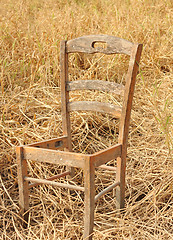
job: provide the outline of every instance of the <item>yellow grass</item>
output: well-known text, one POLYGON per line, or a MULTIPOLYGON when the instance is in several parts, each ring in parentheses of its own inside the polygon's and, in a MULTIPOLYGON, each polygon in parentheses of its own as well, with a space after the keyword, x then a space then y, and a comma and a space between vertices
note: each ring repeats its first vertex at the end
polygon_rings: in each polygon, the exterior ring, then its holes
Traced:
MULTIPOLYGON (((59 44, 62 39, 69 39, 88 34, 104 34, 113 35, 144 44, 143 52, 136 87, 130 129, 127 165, 126 203, 125 214, 120 216, 116 214, 114 193, 111 192, 97 202, 96 206, 94 239, 173 239, 173 168, 172 164, 173 134, 173 50, 172 46, 173 38, 173 2, 169 0, 143 0, 139 1, 131 0, 116 1, 108 0, 58 0, 29 0, 0 0, 0 96, 1 100, 0 139, 0 239, 81 239, 83 227, 83 196, 78 194, 70 197, 68 190, 44 186, 35 187, 31 192, 31 205, 28 229, 23 229, 20 223, 18 200, 18 192, 15 153, 15 146, 20 144, 29 143, 62 135, 60 107, 59 70, 59 44)), ((93 152, 111 145, 116 139, 117 126, 114 120, 100 114, 81 114, 75 113, 72 117, 72 123, 73 147, 75 151, 86 152, 93 152)), ((71 66, 71 74, 75 73, 82 77, 102 78, 112 81, 122 75, 125 59, 121 59, 123 64, 116 63, 117 58, 112 57, 107 67, 107 59, 100 59, 97 63, 88 59, 90 68, 84 73, 88 63, 84 61, 84 68, 80 64, 80 58, 72 56, 70 65, 73 59, 75 64, 71 66), (78 68, 76 73, 73 66, 78 68)), ((29 163, 30 174, 34 176, 45 177, 61 171, 59 167, 48 165, 29 163)), ((97 191, 109 185, 115 178, 114 174, 107 171, 98 171, 96 175, 97 191)), ((77 100, 86 96, 77 92, 71 96, 77 100)), ((104 95, 103 98, 114 102, 117 100, 111 95, 104 95)), ((76 179, 77 183, 82 180, 82 173, 78 172, 76 179)), ((96 91, 92 97, 100 98, 96 91)))

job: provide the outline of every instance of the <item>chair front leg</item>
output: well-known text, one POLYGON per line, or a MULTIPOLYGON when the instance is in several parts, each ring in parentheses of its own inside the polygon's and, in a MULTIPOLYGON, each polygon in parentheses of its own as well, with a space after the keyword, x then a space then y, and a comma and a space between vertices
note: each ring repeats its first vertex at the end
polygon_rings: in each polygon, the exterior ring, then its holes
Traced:
POLYGON ((27 162, 24 158, 23 153, 23 147, 19 146, 20 147, 16 147, 17 162, 18 176, 19 195, 19 200, 20 212, 22 217, 24 221, 23 222, 23 226, 26 227, 27 225, 28 219, 29 213, 28 215, 29 203, 29 191, 28 182, 26 181, 24 181, 24 177, 27 176, 27 162))
POLYGON ((94 218, 95 200, 95 184, 94 186, 95 170, 94 165, 91 158, 88 158, 85 164, 84 175, 84 180, 85 196, 84 205, 85 203, 84 216, 84 239, 87 240, 92 240, 93 231, 94 223, 94 218))

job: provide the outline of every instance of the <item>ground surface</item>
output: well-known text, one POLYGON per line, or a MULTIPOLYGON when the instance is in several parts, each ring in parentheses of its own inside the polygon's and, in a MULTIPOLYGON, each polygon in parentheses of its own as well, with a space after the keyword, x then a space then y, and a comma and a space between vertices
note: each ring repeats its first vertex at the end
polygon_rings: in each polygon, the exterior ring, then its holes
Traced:
MULTIPOLYGON (((94 239, 173 239, 173 185, 172 162, 173 126, 172 122, 173 112, 173 57, 172 52, 173 28, 173 5, 171 0, 116 1, 108 0, 83 1, 73 0, 57 1, 53 0, 45 1, 33 0, 29 1, 21 0, 1 0, 0 9, 0 96, 1 100, 0 105, 0 210, 0 239, 52 239, 82 239, 83 221, 83 196, 79 194, 70 197, 69 192, 65 190, 44 186, 39 186, 31 191, 28 229, 23 229, 20 222, 18 199, 17 173, 15 153, 15 146, 60 136, 62 132, 60 109, 59 68, 59 44, 61 39, 70 39, 89 34, 106 34, 113 35, 144 44, 143 52, 136 86, 130 128, 127 164, 126 193, 126 206, 124 215, 118 216, 115 207, 114 191, 110 193, 98 201, 96 206, 95 217, 94 239)), ((73 150, 79 152, 93 152, 111 145, 116 141, 117 124, 114 119, 98 114, 81 114, 76 113, 71 117, 72 122, 73 150)), ((122 81, 126 58, 114 57, 109 60, 100 56, 98 61, 78 56, 71 56, 70 65, 70 77, 72 81, 76 77, 122 81)), ((55 166, 29 163, 29 170, 31 175, 42 177, 50 176, 61 171, 59 166, 55 166)), ((104 188, 114 181, 115 175, 107 171, 98 171, 96 175, 97 191, 104 188)), ((70 96, 74 99, 86 99, 86 94, 76 93, 70 96)), ((112 95, 104 95, 102 98, 116 102, 116 98, 112 95)), ((82 173, 78 171, 76 183, 82 182, 82 173)), ((95 92, 87 96, 99 99, 99 93, 95 92)))

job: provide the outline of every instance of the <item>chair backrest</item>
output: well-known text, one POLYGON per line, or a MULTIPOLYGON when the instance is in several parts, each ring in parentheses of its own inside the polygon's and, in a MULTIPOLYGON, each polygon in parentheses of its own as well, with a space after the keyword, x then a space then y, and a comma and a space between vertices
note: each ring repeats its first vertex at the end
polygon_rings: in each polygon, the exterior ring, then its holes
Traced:
POLYGON ((89 35, 66 41, 61 41, 60 54, 60 68, 61 90, 62 118, 63 135, 68 136, 68 148, 71 152, 71 141, 70 118, 70 111, 77 111, 81 110, 86 111, 94 111, 111 114, 117 118, 120 118, 120 122, 119 137, 118 142, 123 145, 126 150, 127 142, 130 116, 134 91, 136 77, 138 69, 141 54, 142 50, 142 44, 135 44, 126 40, 117 37, 105 35, 89 35), (125 54, 130 56, 129 64, 128 69, 126 76, 125 86, 115 83, 106 81, 96 80, 88 80, 68 81, 68 53, 83 53, 92 54, 96 53, 111 54, 125 54), (85 90, 91 90, 110 91, 123 96, 123 103, 122 107, 106 103, 87 101, 69 102, 69 91, 80 90, 85 90), (102 43, 106 44, 106 47, 97 47, 96 43, 102 43))

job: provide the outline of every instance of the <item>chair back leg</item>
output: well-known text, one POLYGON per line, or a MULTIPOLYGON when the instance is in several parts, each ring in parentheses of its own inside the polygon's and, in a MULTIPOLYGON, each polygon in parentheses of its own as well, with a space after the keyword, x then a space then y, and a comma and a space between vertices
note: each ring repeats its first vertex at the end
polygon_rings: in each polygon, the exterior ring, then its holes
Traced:
POLYGON ((76 168, 67 166, 66 169, 66 171, 69 171, 70 173, 71 174, 67 175, 67 179, 70 180, 74 178, 75 176, 75 169, 76 168))
POLYGON ((116 177, 116 181, 120 182, 120 186, 117 186, 116 191, 116 208, 119 209, 123 209, 125 205, 125 179, 126 163, 126 156, 121 155, 123 156, 117 158, 117 168, 116 177))

